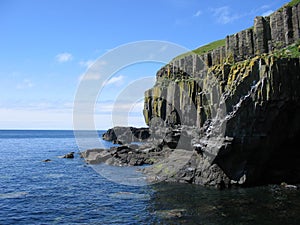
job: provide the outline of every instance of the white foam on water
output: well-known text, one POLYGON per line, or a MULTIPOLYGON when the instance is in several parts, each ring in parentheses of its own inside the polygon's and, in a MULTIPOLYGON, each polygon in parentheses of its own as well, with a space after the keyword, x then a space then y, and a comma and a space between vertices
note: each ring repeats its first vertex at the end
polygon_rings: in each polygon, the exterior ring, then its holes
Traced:
POLYGON ((29 193, 27 192, 9 192, 11 193, 0 194, 0 199, 6 199, 19 198, 27 195, 29 193))

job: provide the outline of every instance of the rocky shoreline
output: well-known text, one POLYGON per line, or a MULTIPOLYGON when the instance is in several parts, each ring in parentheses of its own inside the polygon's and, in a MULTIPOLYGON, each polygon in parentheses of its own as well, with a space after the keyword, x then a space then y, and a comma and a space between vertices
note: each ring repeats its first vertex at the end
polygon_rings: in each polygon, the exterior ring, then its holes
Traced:
MULTIPOLYGON (((217 165, 211 166, 211 159, 202 152, 199 145, 193 144, 201 131, 187 126, 177 126, 176 128, 162 127, 149 130, 148 139, 138 144, 124 144, 106 149, 90 149, 80 153, 81 157, 85 159, 86 163, 93 164, 105 163, 109 165, 118 166, 135 166, 150 165, 140 170, 147 176, 149 183, 153 183, 165 181, 166 182, 193 183, 208 186, 214 186, 219 188, 230 187, 228 186, 239 184, 239 182, 227 180, 227 183, 223 182, 226 178, 226 174, 220 175, 222 171, 217 165), (206 171, 206 179, 199 175, 202 171, 206 171)), ((114 136, 113 132, 114 128, 112 128, 102 135, 107 140, 116 141, 110 135, 114 136)), ((117 127, 116 130, 129 129, 117 127)), ((134 129, 138 132, 139 128, 134 129)), ((143 127, 141 131, 145 131, 143 127)))
POLYGON ((121 145, 108 149, 93 149, 81 153, 88 163, 104 163, 120 166, 137 166, 145 164, 152 165, 142 170, 153 183, 160 181, 190 183, 223 188, 235 185, 251 186, 265 184, 279 184, 283 182, 294 184, 300 183, 300 152, 297 147, 300 135, 300 4, 286 5, 268 17, 256 17, 252 28, 226 37, 225 45, 200 55, 192 53, 177 57, 157 72, 155 86, 145 92, 143 115, 149 128, 118 127, 108 130, 102 138, 121 145), (143 142, 138 145, 133 142, 143 142))

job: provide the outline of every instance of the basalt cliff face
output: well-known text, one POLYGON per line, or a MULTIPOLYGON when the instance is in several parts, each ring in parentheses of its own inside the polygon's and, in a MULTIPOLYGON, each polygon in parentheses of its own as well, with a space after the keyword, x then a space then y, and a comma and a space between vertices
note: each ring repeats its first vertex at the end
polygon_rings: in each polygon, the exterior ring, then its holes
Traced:
POLYGON ((300 139, 300 71, 299 45, 300 31, 300 4, 282 8, 268 17, 257 17, 254 22, 254 27, 226 37, 225 45, 200 55, 192 53, 176 58, 157 72, 155 87, 145 92, 144 109, 145 122, 150 126, 151 135, 153 140, 158 137, 162 140, 161 149, 168 148, 169 154, 166 158, 143 171, 158 180, 194 183, 213 186, 228 186, 235 184, 255 185, 259 184, 287 182, 294 183, 300 183, 300 153, 297 146, 300 139))
POLYGON ((145 164, 152 165, 141 169, 151 182, 167 181, 199 184, 204 186, 227 187, 234 185, 254 185, 286 182, 300 184, 300 153, 298 145, 300 138, 300 3, 295 0, 268 17, 256 17, 254 27, 226 37, 225 41, 217 41, 222 45, 204 51, 200 48, 202 54, 197 54, 199 50, 177 57, 157 72, 155 86, 144 93, 144 116, 149 128, 116 127, 107 131, 102 138, 121 144, 109 149, 90 149, 81 154, 89 164, 104 163, 119 166, 139 166, 145 164), (145 144, 133 144, 137 141, 145 144))

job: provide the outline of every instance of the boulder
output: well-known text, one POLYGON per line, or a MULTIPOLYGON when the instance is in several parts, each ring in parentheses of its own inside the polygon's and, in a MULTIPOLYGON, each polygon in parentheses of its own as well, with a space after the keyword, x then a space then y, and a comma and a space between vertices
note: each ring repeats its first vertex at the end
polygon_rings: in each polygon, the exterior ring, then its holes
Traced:
POLYGON ((73 159, 74 157, 74 152, 69 152, 71 153, 68 153, 63 156, 62 157, 62 158, 73 159))
POLYGON ((41 162, 51 162, 53 160, 47 159, 46 159, 41 162))
POLYGON ((117 144, 128 144, 134 142, 140 142, 144 141, 148 139, 150 135, 149 130, 148 128, 144 128, 126 127, 113 127, 115 128, 108 129, 102 136, 103 140, 109 141, 113 142, 117 144))

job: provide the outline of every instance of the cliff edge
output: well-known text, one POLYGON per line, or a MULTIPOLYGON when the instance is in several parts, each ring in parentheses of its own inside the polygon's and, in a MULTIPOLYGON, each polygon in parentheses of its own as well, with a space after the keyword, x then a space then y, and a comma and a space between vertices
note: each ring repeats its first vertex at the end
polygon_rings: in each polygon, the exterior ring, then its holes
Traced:
POLYGON ((155 86, 149 90, 145 92, 144 107, 144 117, 152 132, 152 137, 157 136, 163 140, 162 149, 167 148, 174 149, 173 155, 143 171, 158 179, 179 182, 185 182, 211 186, 229 186, 233 184, 255 185, 259 184, 287 182, 292 183, 300 183, 300 153, 297 149, 297 141, 300 137, 300 56, 299 52, 300 44, 300 6, 299 1, 293 1, 267 17, 256 17, 252 28, 227 36, 222 45, 199 55, 194 52, 187 53, 176 58, 157 72, 155 86))
POLYGON ((105 163, 118 166, 131 166, 150 165, 141 169, 152 183, 161 181, 191 183, 222 188, 237 185, 248 186, 283 182, 300 184, 300 152, 297 147, 300 137, 300 0, 294 0, 269 16, 255 18, 253 27, 177 57, 158 71, 154 87, 145 92, 143 115, 149 128, 127 128, 117 127, 106 132, 102 138, 122 144, 108 149, 90 149, 81 154, 88 163, 105 163), (134 144, 135 141, 143 141, 145 144, 134 144))

